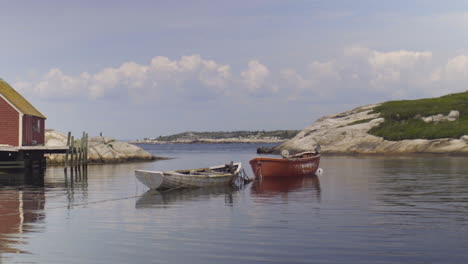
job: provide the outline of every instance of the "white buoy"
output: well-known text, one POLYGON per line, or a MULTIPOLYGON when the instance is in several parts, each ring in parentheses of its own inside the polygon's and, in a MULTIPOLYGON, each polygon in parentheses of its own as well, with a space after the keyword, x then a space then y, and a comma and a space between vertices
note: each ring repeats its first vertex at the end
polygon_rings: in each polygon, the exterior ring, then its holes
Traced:
POLYGON ((317 175, 322 175, 324 170, 322 168, 318 168, 316 172, 317 175))

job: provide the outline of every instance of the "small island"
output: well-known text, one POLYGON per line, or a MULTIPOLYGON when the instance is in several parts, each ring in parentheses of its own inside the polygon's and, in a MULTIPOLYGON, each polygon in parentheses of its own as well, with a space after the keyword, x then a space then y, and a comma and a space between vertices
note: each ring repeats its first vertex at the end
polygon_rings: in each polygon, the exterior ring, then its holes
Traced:
POLYGON ((169 143, 183 143, 187 144, 198 143, 203 143, 207 144, 214 143, 280 143, 292 138, 300 131, 298 130, 276 130, 272 131, 240 131, 222 132, 224 131, 216 132, 195 132, 191 131, 165 136, 161 136, 153 138, 145 138, 142 140, 133 141, 130 143, 164 144, 169 143))

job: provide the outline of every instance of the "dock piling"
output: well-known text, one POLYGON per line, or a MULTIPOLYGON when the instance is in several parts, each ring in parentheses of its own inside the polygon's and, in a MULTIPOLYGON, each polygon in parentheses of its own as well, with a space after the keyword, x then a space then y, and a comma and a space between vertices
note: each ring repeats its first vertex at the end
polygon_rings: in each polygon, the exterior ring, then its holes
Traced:
POLYGON ((67 141, 68 150, 65 156, 65 171, 69 167, 71 172, 77 173, 82 171, 79 167, 83 167, 83 171, 85 171, 88 163, 88 134, 85 132, 82 133, 82 136, 79 142, 75 142, 75 138, 73 137, 69 131, 67 141))

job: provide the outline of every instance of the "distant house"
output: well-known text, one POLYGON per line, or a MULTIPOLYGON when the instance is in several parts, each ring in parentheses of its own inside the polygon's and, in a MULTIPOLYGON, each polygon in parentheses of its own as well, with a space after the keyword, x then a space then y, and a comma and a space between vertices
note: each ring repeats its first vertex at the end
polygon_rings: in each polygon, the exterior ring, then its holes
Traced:
POLYGON ((42 114, 4 80, 0 79, 0 144, 3 144, 15 146, 26 146, 43 145, 45 141, 45 121, 46 117, 42 114))

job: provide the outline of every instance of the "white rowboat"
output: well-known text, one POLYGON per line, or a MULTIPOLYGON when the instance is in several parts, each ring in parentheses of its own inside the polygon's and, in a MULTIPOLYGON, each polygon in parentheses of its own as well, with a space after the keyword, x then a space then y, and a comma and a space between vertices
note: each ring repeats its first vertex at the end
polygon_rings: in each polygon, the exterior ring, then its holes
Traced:
POLYGON ((219 186, 232 184, 239 176, 242 169, 241 164, 239 161, 238 163, 234 163, 206 168, 186 170, 168 171, 151 171, 139 170, 135 171, 135 175, 138 180, 149 188, 152 189, 161 189, 186 188, 194 188, 212 186, 219 186))

